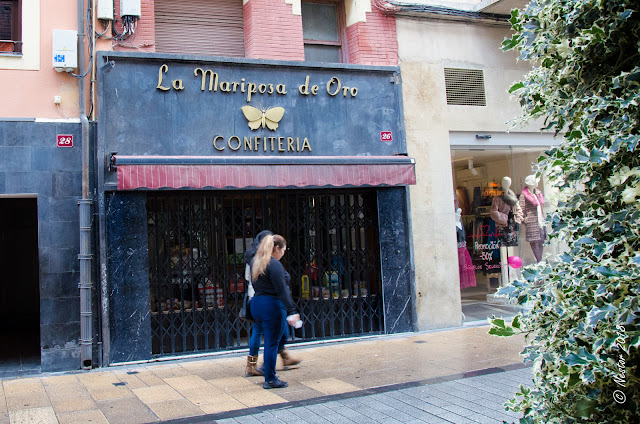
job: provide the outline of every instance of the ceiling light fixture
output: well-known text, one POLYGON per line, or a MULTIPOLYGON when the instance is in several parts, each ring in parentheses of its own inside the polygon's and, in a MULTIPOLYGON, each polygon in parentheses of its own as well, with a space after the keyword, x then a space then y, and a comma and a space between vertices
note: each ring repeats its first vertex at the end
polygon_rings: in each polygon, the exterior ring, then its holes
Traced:
POLYGON ((473 163, 473 159, 469 159, 468 162, 468 168, 474 176, 476 176, 478 175, 478 171, 474 168, 473 163))

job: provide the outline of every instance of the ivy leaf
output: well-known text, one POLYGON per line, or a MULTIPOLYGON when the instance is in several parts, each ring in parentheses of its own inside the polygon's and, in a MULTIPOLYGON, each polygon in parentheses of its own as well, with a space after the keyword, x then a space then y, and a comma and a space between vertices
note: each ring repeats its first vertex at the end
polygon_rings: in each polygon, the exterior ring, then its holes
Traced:
POLYGON ((595 327, 599 322, 604 320, 612 315, 617 309, 617 308, 610 304, 608 304, 601 308, 594 308, 588 313, 587 318, 589 325, 595 327))
POLYGON ((597 258, 601 259, 603 256, 606 250, 606 244, 604 243, 598 243, 594 248, 594 254, 597 258))
POLYGON ((578 239, 576 243, 576 246, 580 247, 584 244, 593 244, 597 241, 594 238, 590 237, 583 237, 579 239, 578 239))
POLYGON ((519 329, 521 328, 520 319, 518 315, 516 315, 513 320, 511 324, 512 327, 515 328, 519 329))
POLYGON ((532 269, 524 269, 522 273, 523 277, 524 278, 528 281, 532 282, 536 280, 539 275, 539 271, 532 269))
POLYGON ((593 149, 591 152, 590 157, 590 162, 595 163, 602 163, 604 159, 607 159, 607 155, 605 154, 601 151, 597 149, 593 149))
POLYGON ((595 380, 595 376, 592 370, 588 369, 586 370, 585 370, 582 376, 582 381, 589 383, 593 383, 595 380))
POLYGON ((633 12, 633 10, 630 10, 628 9, 618 14, 618 18, 619 18, 622 20, 626 20, 633 12))
POLYGON ((512 328, 510 327, 508 328, 502 329, 496 328, 492 328, 488 331, 490 335, 494 335, 502 337, 507 337, 512 336, 515 334, 512 328))
POLYGON ((581 162, 589 162, 590 160, 590 154, 583 148, 584 149, 580 149, 580 151, 576 153, 576 159, 581 162))
MULTIPOLYGON (((524 88, 524 83, 522 82, 518 82, 510 87, 508 91, 510 93, 512 93, 522 88, 524 88)), ((502 43, 504 47, 504 43, 508 41, 509 40, 505 40, 506 41, 502 43)))
POLYGON ((503 296, 512 297, 512 296, 516 290, 516 287, 509 285, 510 286, 501 287, 496 293, 496 295, 503 296))
POLYGON ((515 334, 512 327, 506 325, 504 319, 490 319, 490 323, 494 326, 490 329, 489 334, 498 336, 502 337, 506 337, 511 336, 515 334))
POLYGON ((605 276, 605 277, 620 276, 619 272, 615 270, 611 270, 608 268, 604 266, 601 266, 594 268, 594 272, 595 271, 605 276))
POLYGON ((565 358, 565 362, 570 366, 585 365, 589 363, 586 359, 581 357, 574 353, 571 353, 565 358))
POLYGON ((589 398, 584 398, 577 401, 575 405, 576 414, 581 417, 586 418, 590 417, 599 402, 595 399, 589 398))
POLYGON ((571 263, 573 259, 573 257, 572 256, 565 252, 558 256, 564 263, 571 263))

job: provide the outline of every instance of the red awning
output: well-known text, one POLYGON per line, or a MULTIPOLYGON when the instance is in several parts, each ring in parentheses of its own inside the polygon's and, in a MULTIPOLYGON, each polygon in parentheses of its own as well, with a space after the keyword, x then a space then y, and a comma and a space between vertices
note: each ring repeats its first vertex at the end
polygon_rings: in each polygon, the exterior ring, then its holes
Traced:
POLYGON ((368 156, 346 157, 306 157, 298 158, 264 157, 260 158, 246 157, 222 158, 218 157, 144 156, 123 156, 115 154, 110 160, 117 169, 117 186, 119 190, 180 188, 248 188, 315 187, 371 186, 387 186, 410 185, 416 183, 413 159, 403 156, 380 157, 368 156))

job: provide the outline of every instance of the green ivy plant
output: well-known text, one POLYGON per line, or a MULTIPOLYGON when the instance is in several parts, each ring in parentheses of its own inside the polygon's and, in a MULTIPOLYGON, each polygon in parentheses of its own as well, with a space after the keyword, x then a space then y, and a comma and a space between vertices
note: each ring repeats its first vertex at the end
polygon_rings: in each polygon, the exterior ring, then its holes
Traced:
POLYGON ((640 157, 638 150, 640 139, 640 1, 606 0, 534 0, 525 9, 512 11, 510 22, 515 35, 503 42, 503 50, 517 49, 521 60, 531 61, 532 70, 509 90, 519 98, 524 112, 519 122, 540 118, 563 142, 539 158, 537 172, 548 176, 549 182, 558 189, 561 198, 556 211, 547 218, 552 229, 551 236, 566 245, 563 254, 523 269, 523 279, 502 289, 499 293, 528 308, 510 323, 493 318, 490 333, 496 335, 527 334, 527 345, 523 353, 525 360, 533 364, 533 387, 523 387, 507 405, 507 409, 523 413, 520 423, 637 423, 640 416, 640 384, 638 380, 640 325, 640 157))

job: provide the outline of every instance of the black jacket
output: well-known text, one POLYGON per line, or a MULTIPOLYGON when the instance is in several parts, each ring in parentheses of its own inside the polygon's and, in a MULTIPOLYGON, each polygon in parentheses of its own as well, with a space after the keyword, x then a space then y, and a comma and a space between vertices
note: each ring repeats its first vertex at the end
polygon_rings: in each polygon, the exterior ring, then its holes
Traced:
POLYGON ((284 268, 280 261, 272 257, 264 273, 258 277, 257 281, 253 282, 253 286, 255 291, 255 295, 265 295, 277 297, 282 301, 285 306, 288 315, 296 314, 297 310, 289 289, 290 275, 284 268))

